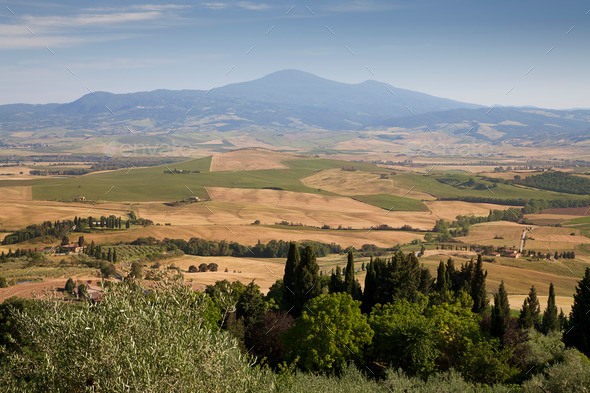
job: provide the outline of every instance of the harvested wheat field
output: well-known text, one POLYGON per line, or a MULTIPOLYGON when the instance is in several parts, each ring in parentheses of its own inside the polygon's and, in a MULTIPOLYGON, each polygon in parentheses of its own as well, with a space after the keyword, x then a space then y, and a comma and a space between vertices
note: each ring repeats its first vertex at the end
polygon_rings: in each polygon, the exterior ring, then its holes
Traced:
POLYGON ((72 219, 76 216, 80 217, 108 215, 126 216, 130 209, 129 205, 121 203, 109 203, 92 205, 85 203, 77 203, 71 202, 67 203, 44 201, 16 200, 8 200, 2 199, 0 202, 0 222, 4 230, 14 230, 19 229, 31 224, 38 224, 44 221, 52 221, 57 220, 72 219))
POLYGON ((32 200, 32 186, 13 186, 11 187, 0 187, 0 201, 28 201, 32 200))
POLYGON ((210 257, 188 256, 172 260, 171 259, 170 264, 180 268, 184 276, 185 280, 191 282, 194 289, 203 290, 206 285, 210 285, 220 280, 239 281, 246 285, 252 281, 261 287, 262 292, 266 293, 272 284, 283 277, 284 271, 285 258, 260 258, 262 259, 250 258, 218 257, 210 257), (203 263, 214 263, 218 264, 218 272, 210 272, 188 273, 188 268, 192 265, 197 267, 203 263), (226 268, 229 272, 224 272, 226 268))
MULTIPOLYGON (((461 242, 486 245, 503 246, 514 248, 519 248, 522 233, 526 225, 502 221, 472 225, 468 236, 458 238, 461 242)), ((533 232, 528 233, 525 245, 525 249, 543 250, 572 250, 584 244, 590 244, 590 239, 582 235, 579 230, 570 228, 558 227, 533 227, 533 232)))
POLYGON ((264 149, 244 149, 232 151, 226 153, 214 154, 212 157, 210 171, 241 171, 267 169, 284 169, 289 168, 282 161, 295 159, 298 157, 291 153, 287 153, 264 149))
POLYGON ((457 215, 488 216, 490 210, 507 210, 510 206, 485 203, 474 203, 459 201, 427 201, 423 203, 428 207, 430 211, 438 217, 446 220, 453 221, 455 220, 457 215))
MULTIPOLYGON (((250 223, 258 219, 264 224, 274 224, 278 222, 285 221, 320 227, 324 225, 350 227, 357 229, 363 229, 383 224, 387 224, 393 227, 400 227, 407 224, 419 229, 431 229, 434 225, 437 217, 427 212, 415 211, 396 211, 388 212, 378 207, 345 197, 300 193, 286 191, 255 189, 210 188, 210 186, 207 190, 214 202, 207 203, 211 210, 216 213, 234 215, 234 223, 250 223)), ((218 219, 205 209, 210 215, 209 220, 218 219)), ((233 222, 223 221, 223 223, 230 224, 233 222)), ((221 221, 212 221, 218 223, 221 221)))
POLYGON ((416 199, 430 200, 435 199, 431 195, 416 191, 410 191, 397 187, 392 179, 382 179, 380 174, 361 171, 347 171, 338 168, 323 170, 300 180, 308 187, 321 189, 341 195, 350 195, 391 194, 405 196, 416 199))
POLYGON ((98 233, 84 234, 87 242, 93 240, 98 243, 110 242, 131 241, 141 237, 147 237, 152 236, 157 239, 170 238, 180 238, 188 240, 192 237, 196 237, 218 241, 223 240, 236 242, 248 245, 253 245, 260 241, 265 243, 271 240, 300 241, 305 240, 313 240, 322 242, 339 244, 344 247, 353 246, 358 248, 365 244, 373 244, 383 247, 390 247, 394 245, 408 243, 415 239, 422 239, 424 235, 410 232, 394 231, 383 231, 345 230, 323 230, 298 227, 274 227, 247 225, 231 225, 179 226, 174 225, 170 226, 151 226, 102 234, 98 233))
MULTIPOLYGON (((68 278, 46 278, 39 282, 35 282, 18 284, 5 288, 0 288, 0 303, 9 298, 15 296, 22 298, 41 298, 49 296, 63 296, 63 289, 68 278)), ((100 280, 97 280, 96 277, 74 277, 74 280, 97 285, 100 280)))

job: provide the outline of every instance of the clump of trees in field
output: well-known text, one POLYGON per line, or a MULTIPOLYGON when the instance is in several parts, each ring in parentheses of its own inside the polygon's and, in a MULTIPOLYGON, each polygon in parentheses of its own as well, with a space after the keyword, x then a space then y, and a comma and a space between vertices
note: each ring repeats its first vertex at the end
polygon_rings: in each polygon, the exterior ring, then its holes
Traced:
POLYGON ((122 217, 112 216, 108 216, 94 217, 90 216, 86 218, 76 217, 72 220, 66 220, 46 221, 41 224, 34 224, 9 234, 3 239, 2 244, 6 245, 19 243, 45 237, 64 238, 69 232, 88 233, 94 230, 109 230, 129 228, 130 220, 123 220, 122 217))
POLYGON ((565 172, 557 171, 545 171, 543 173, 522 178, 515 178, 512 182, 536 188, 573 194, 588 195, 590 194, 590 179, 583 177, 570 174, 565 172))

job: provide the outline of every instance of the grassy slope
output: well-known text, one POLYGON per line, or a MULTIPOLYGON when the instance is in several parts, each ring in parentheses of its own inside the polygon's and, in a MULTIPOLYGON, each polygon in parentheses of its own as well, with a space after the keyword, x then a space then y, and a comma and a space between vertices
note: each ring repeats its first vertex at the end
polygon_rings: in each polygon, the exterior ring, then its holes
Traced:
POLYGON ((374 195, 358 195, 353 197, 353 199, 379 207, 389 211, 426 211, 429 209, 420 201, 415 199, 389 194, 376 194, 374 195))
POLYGON ((421 191, 432 195, 438 198, 453 198, 461 196, 468 196, 503 199, 513 198, 532 199, 544 199, 548 200, 557 199, 578 199, 582 196, 535 189, 522 186, 518 186, 503 184, 498 184, 497 187, 492 187, 493 183, 482 180, 474 176, 453 174, 452 176, 467 182, 471 177, 478 183, 488 185, 492 191, 487 189, 479 190, 472 188, 459 188, 437 181, 436 177, 450 176, 446 174, 437 174, 428 176, 410 173, 405 173, 394 176, 395 181, 397 186, 408 189, 414 187, 414 190, 421 191))
POLYGON ((351 166, 361 170, 380 171, 377 166, 370 164, 359 164, 342 161, 323 159, 308 159, 287 161, 288 169, 277 169, 242 171, 231 171, 209 172, 211 156, 181 163, 167 165, 171 170, 178 169, 200 170, 202 173, 178 174, 164 173, 169 170, 164 166, 129 170, 125 169, 115 171, 61 179, 55 178, 34 180, 33 198, 39 200, 71 200, 81 194, 89 200, 126 201, 168 201, 185 199, 192 195, 191 192, 204 199, 208 196, 205 187, 259 188, 276 188, 297 192, 331 194, 325 191, 308 187, 301 183, 300 179, 323 169, 351 166))

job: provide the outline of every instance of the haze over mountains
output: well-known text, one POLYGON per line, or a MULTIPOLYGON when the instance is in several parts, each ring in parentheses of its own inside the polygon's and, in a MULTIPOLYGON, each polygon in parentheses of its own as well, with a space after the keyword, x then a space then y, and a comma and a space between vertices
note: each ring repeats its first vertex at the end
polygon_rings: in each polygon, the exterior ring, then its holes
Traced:
POLYGON ((451 133, 464 133, 469 130, 474 138, 498 140, 548 135, 577 140, 588 138, 590 127, 590 110, 548 110, 532 108, 489 108, 398 88, 372 80, 357 84, 340 83, 296 70, 284 70, 253 81, 232 84, 207 91, 197 90, 161 90, 124 94, 97 92, 86 95, 71 103, 39 105, 17 104, 0 106, 0 124, 3 137, 15 132, 62 128, 72 132, 82 131, 92 134, 124 134, 129 132, 123 125, 131 124, 136 132, 152 135, 167 132, 171 128, 198 133, 203 130, 232 131, 259 129, 275 129, 283 134, 300 130, 321 129, 329 131, 350 130, 362 132, 369 130, 383 130, 394 127, 418 131, 428 129, 451 133))

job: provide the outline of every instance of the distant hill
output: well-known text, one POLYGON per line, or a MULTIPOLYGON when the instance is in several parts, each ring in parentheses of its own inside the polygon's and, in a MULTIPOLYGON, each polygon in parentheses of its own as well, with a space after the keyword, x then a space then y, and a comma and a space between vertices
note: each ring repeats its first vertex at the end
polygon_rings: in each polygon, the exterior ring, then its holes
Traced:
POLYGON ((161 90, 123 94, 100 92, 88 94, 71 103, 39 105, 17 104, 0 106, 0 138, 6 139, 12 133, 22 131, 34 131, 37 136, 45 130, 51 138, 59 137, 59 130, 67 136, 110 135, 128 135, 127 127, 131 125, 138 134, 162 135, 173 129, 173 133, 182 132, 186 138, 198 138, 200 132, 229 132, 277 134, 296 133, 307 130, 322 130, 335 132, 350 131, 362 133, 368 130, 396 127, 413 131, 427 128, 453 134, 460 134, 470 130, 470 136, 495 141, 515 138, 554 137, 572 140, 588 138, 590 127, 590 110, 562 111, 527 108, 488 108, 403 89, 372 80, 356 84, 339 83, 297 70, 283 70, 252 81, 232 84, 209 91, 193 90, 161 90))

